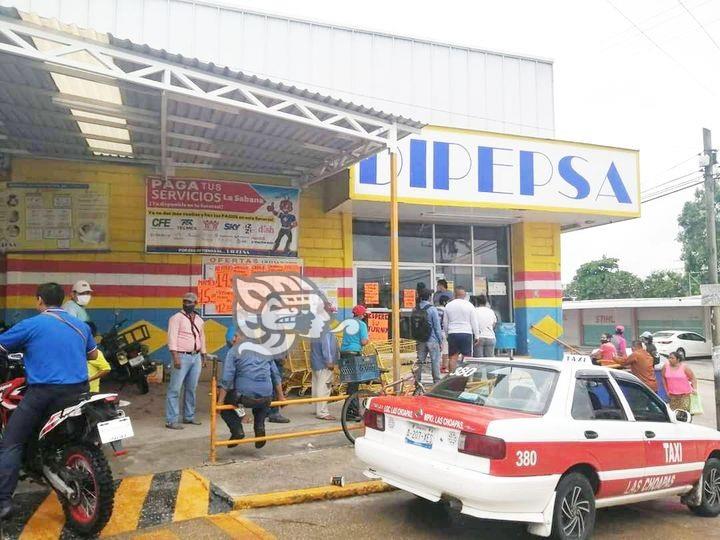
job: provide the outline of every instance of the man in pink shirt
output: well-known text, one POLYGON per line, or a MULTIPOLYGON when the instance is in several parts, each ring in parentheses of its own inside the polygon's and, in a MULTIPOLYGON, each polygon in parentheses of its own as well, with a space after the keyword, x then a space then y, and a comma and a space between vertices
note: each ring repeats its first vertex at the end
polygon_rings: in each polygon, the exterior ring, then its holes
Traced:
POLYGON ((204 322, 195 309, 197 302, 197 296, 190 292, 183 296, 183 310, 170 317, 168 325, 168 347, 172 356, 172 366, 170 382, 167 390, 166 407, 166 427, 170 429, 184 429, 179 422, 179 398, 181 389, 184 384, 184 424, 201 425, 194 417, 195 413, 196 391, 206 350, 204 327, 204 322))

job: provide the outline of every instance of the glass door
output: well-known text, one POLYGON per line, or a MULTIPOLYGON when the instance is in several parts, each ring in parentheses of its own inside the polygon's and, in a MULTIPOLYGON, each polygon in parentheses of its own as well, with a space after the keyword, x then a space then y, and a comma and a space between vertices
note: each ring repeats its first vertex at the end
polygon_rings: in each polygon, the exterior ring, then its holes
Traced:
MULTIPOLYGON (((360 265, 355 268, 356 280, 356 303, 365 305, 371 313, 388 313, 391 309, 390 267, 386 265, 360 265)), ((411 291, 415 291, 419 288, 433 288, 434 281, 433 270, 431 266, 401 265, 399 275, 400 282, 401 324, 401 337, 410 337, 409 318, 414 302, 414 297, 411 291)), ((391 320, 388 328, 392 328, 391 320)))

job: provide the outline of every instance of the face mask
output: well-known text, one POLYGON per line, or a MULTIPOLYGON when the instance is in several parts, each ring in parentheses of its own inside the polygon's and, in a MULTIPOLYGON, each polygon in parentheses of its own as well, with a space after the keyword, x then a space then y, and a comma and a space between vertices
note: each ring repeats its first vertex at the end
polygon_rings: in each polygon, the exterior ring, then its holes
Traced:
POLYGON ((89 304, 91 300, 92 296, 90 295, 77 295, 77 298, 76 303, 81 306, 85 306, 89 304))
POLYGON ((191 314, 194 310, 195 306, 194 304, 183 304, 183 311, 189 314, 190 312, 191 314))

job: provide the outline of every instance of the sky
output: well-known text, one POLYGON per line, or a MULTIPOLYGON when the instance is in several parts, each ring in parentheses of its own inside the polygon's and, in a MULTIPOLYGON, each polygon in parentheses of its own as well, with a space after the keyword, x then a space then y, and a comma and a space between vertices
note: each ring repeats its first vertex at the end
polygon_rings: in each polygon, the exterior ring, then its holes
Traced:
MULTIPOLYGON (((639 149, 641 186, 644 190, 699 169, 697 154, 702 151, 702 127, 713 129, 716 149, 720 143, 720 0, 545 0, 541 2, 529 0, 446 0, 442 2, 422 0, 366 0, 356 3, 333 0, 222 0, 222 3, 268 12, 476 47, 549 58, 554 60, 555 130, 556 138, 639 149)), ((682 270, 677 219, 685 202, 693 199, 694 189, 688 189, 643 205, 641 218, 562 235, 562 282, 569 282, 580 264, 606 255, 618 258, 620 267, 643 277, 655 270, 682 270)))

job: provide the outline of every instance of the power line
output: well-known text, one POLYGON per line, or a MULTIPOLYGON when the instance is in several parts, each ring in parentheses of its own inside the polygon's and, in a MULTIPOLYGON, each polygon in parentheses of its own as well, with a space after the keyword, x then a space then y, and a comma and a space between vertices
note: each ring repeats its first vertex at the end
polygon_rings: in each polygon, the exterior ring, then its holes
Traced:
POLYGON ((708 38, 715 46, 720 51, 720 46, 716 40, 710 35, 706 28, 699 19, 698 20, 689 8, 684 4, 682 0, 678 0, 678 2, 688 14, 697 24, 705 34, 708 38))
POLYGON ((654 190, 658 188, 677 181, 687 177, 698 173, 698 171, 693 171, 686 174, 666 181, 649 187, 643 190, 644 194, 654 190))
POLYGON ((695 177, 687 179, 681 182, 671 185, 669 185, 659 190, 655 190, 654 192, 647 192, 641 193, 641 198, 643 195, 646 199, 649 198, 653 198, 657 196, 662 195, 669 193, 678 188, 681 188, 690 185, 700 176, 696 175, 695 177))
POLYGON ((681 68, 694 79, 697 84, 707 91, 710 95, 715 96, 715 92, 710 89, 679 61, 666 50, 662 47, 646 32, 640 27, 628 16, 614 4, 612 0, 606 0, 606 2, 634 27, 652 44, 661 52, 681 68))
POLYGON ((678 192, 698 185, 704 183, 704 179, 700 176, 695 178, 691 181, 676 188, 660 194, 654 195, 652 197, 641 200, 641 205, 673 194, 678 192))

